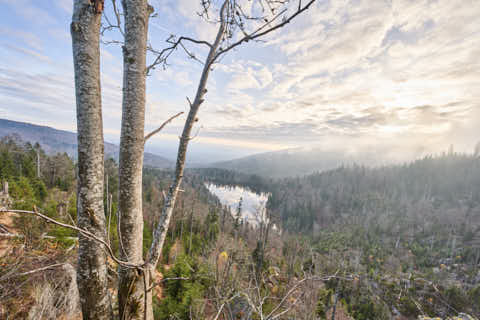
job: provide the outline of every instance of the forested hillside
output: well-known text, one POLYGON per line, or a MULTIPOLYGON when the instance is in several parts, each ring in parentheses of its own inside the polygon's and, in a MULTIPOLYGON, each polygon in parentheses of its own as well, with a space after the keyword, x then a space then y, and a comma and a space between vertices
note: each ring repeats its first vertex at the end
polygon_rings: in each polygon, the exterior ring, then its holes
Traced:
MULTIPOLYGON (((14 137, 18 140, 28 141, 41 146, 45 153, 52 155, 59 153, 64 153, 73 158, 77 158, 77 133, 55 129, 50 127, 15 121, 4 119, 0 119, 0 138, 9 136, 14 137)), ((156 168, 169 168, 173 166, 173 162, 167 159, 152 153, 146 152, 144 156, 145 165, 156 168)), ((111 143, 105 142, 104 146, 106 158, 111 157, 118 160, 118 146, 111 143)))
POLYGON ((214 163, 209 166, 213 167, 240 172, 247 174, 253 174, 268 178, 282 178, 300 176, 311 174, 315 172, 330 170, 334 169, 341 165, 348 166, 355 164, 373 166, 377 166, 399 164, 409 159, 413 159, 421 157, 430 151, 425 147, 417 148, 416 149, 399 153, 395 146, 367 146, 353 150, 345 148, 323 148, 314 145, 312 148, 295 148, 278 151, 257 154, 233 160, 214 163))
MULTIPOLYGON (((63 317, 70 319, 79 319, 79 299, 75 271, 77 261, 78 233, 74 230, 49 223, 30 213, 15 213, 6 211, 0 213, 0 294, 0 319, 57 319, 63 317)), ((11 137, 0 139, 0 181, 8 184, 8 194, 0 193, 1 202, 0 209, 5 205, 11 210, 34 210, 61 223, 76 226, 76 166, 73 160, 65 154, 47 155, 38 144, 32 145, 11 137)), ((167 242, 164 258, 168 268, 174 267, 177 260, 184 266, 188 263, 189 267, 197 268, 201 265, 200 254, 210 254, 219 233, 219 223, 231 225, 232 218, 226 214, 216 198, 209 194, 202 181, 186 176, 184 187, 167 242)), ((144 187, 144 215, 146 223, 144 230, 144 246, 146 251, 151 242, 153 225, 158 217, 163 200, 162 194, 171 180, 172 172, 146 168, 143 181, 144 187)), ((113 158, 105 160, 105 181, 107 186, 104 196, 110 246, 118 257, 120 245, 118 234, 118 166, 113 158)), ((183 318, 193 298, 202 297, 207 288, 196 279, 189 279, 184 290, 174 294, 171 299, 156 306, 156 313, 168 314, 168 310, 174 308, 183 318), (191 298, 183 302, 183 293, 192 294, 191 298)), ((113 276, 117 273, 113 260, 109 260, 110 285, 112 289, 117 285, 113 276)), ((165 295, 161 289, 155 289, 157 300, 165 295)))
POLYGON ((382 304, 389 305, 389 311, 409 317, 425 314, 435 315, 448 313, 454 310, 470 310, 478 315, 480 302, 477 290, 480 278, 480 158, 476 155, 450 153, 437 156, 430 156, 407 164, 374 168, 353 165, 296 178, 274 180, 217 169, 206 169, 201 172, 217 183, 227 185, 232 181, 256 192, 270 192, 268 207, 270 217, 287 233, 295 239, 299 234, 308 235, 313 251, 324 258, 319 263, 333 262, 331 267, 350 271, 360 276, 358 282, 354 287, 347 281, 335 285, 342 287, 340 295, 352 315, 359 319, 367 319, 360 315, 367 310, 375 318, 389 318, 382 311, 382 304), (364 296, 360 301, 353 297, 359 288, 378 301, 362 307, 364 296))
POLYGON ((419 229, 423 229, 424 224, 430 224, 439 219, 441 223, 465 223, 470 226, 470 219, 475 220, 480 211, 480 160, 478 156, 451 153, 435 157, 428 157, 403 165, 374 168, 353 165, 302 177, 280 180, 272 184, 269 190, 272 194, 269 200, 269 207, 284 223, 285 229, 313 231, 314 226, 323 227, 342 219, 355 221, 359 219, 364 222, 371 217, 376 219, 380 216, 397 217, 414 225, 419 229), (453 222, 446 217, 455 217, 453 222))
MULTIPOLYGON (((221 319, 261 319, 260 314, 266 319, 282 314, 295 319, 330 319, 333 312, 337 319, 416 319, 420 316, 438 316, 444 318, 465 313, 478 317, 480 313, 480 204, 480 166, 478 157, 451 153, 436 157, 429 157, 405 165, 376 168, 349 166, 298 178, 275 180, 219 169, 196 169, 187 171, 169 229, 154 287, 154 315, 158 319, 214 319, 218 313, 221 319), (240 185, 256 192, 270 192, 267 213, 268 219, 255 228, 240 219, 241 204, 235 208, 224 207, 205 187, 206 182, 227 186, 240 185), (273 222, 280 227, 277 232, 272 229, 273 222)), ((1 212, 0 217, 0 318, 77 319, 79 312, 75 275, 78 235, 76 231, 45 222, 34 215, 1 212)), ((74 161, 65 154, 48 155, 38 146, 5 137, 0 143, 0 179, 9 183, 10 209, 36 210, 63 223, 76 225, 76 182, 74 161)), ((174 175, 171 171, 145 169, 143 179, 144 255, 149 248, 165 195, 174 175)), ((110 245, 117 256, 122 248, 118 235, 118 165, 113 158, 105 160, 105 190, 104 199, 110 245)), ((109 258, 109 288, 117 287, 115 262, 109 258)), ((118 311, 117 296, 112 294, 114 312, 118 311)))

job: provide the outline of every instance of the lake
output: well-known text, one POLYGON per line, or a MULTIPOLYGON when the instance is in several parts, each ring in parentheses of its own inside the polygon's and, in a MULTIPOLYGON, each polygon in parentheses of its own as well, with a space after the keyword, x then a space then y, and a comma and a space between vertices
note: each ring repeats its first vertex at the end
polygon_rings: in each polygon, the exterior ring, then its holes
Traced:
POLYGON ((206 186, 212 194, 217 196, 222 204, 231 208, 232 214, 235 217, 240 200, 242 198, 242 218, 252 225, 258 225, 260 221, 265 220, 265 208, 268 198, 268 194, 263 193, 259 195, 245 188, 238 186, 230 187, 232 186, 218 186, 214 184, 208 184, 207 182, 206 186))

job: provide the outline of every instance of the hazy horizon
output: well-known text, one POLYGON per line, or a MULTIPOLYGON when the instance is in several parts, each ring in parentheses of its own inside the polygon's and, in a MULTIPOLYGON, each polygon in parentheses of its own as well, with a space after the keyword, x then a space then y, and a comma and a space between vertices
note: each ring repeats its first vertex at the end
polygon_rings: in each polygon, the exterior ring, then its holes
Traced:
MULTIPOLYGON (((422 1, 396 0, 392 1, 318 1, 299 21, 267 37, 265 43, 248 44, 230 53, 219 63, 215 65, 209 81, 207 98, 200 110, 197 137, 192 141, 189 157, 194 162, 214 162, 270 151, 318 146, 328 151, 341 147, 353 153, 372 148, 398 153, 402 159, 420 150, 428 154, 443 152, 452 143, 457 151, 470 152, 479 139, 480 103, 479 57, 480 39, 480 1, 422 1)), ((4 40, 0 47, 3 58, 0 62, 0 117, 72 131, 76 129, 71 42, 68 26, 71 20, 72 0, 61 0, 44 2, 25 0, 0 0, 0 32, 4 40)), ((167 70, 157 69, 148 77, 146 131, 152 130, 173 114, 189 109, 185 96, 193 96, 201 66, 178 51, 173 57, 167 70)), ((201 3, 195 0, 163 1, 150 1, 160 17, 152 19, 149 37, 153 47, 162 48, 169 34, 190 35, 209 41, 214 37, 215 27, 204 22, 191 11, 201 3)), ((113 45, 102 45, 102 78, 104 126, 105 140, 118 144, 121 118, 122 70, 121 47, 113 45)), ((179 118, 169 125, 164 132, 149 141, 147 150, 173 159, 184 118, 179 118)), ((103 40, 117 39, 118 35, 109 32, 103 40)), ((111 4, 107 0, 105 9, 109 12, 111 4)), ((202 57, 205 53, 201 50, 197 54, 202 57)))

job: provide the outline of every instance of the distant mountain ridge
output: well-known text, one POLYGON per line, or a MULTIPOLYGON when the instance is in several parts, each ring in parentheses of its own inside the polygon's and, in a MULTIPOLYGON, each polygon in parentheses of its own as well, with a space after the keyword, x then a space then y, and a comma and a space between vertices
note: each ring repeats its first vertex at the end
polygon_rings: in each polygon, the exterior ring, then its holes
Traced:
MULTIPOLYGON (((4 119, 0 119, 0 137, 11 135, 18 135, 22 140, 34 143, 39 143, 47 154, 51 154, 59 152, 66 153, 73 158, 77 158, 77 133, 55 129, 51 127, 37 125, 29 123, 15 121, 4 119)), ((144 157, 144 164, 146 167, 161 168, 172 168, 174 164, 171 160, 151 153, 145 152, 144 157)), ((119 152, 119 146, 105 141, 104 148, 105 154, 118 160, 119 152)))
POLYGON ((296 148, 257 154, 232 160, 213 163, 208 167, 231 170, 249 174, 256 174, 264 177, 277 178, 281 178, 306 175, 317 172, 334 169, 344 165, 348 166, 353 164, 364 165, 369 167, 373 167, 391 164, 396 164, 406 161, 410 161, 426 155, 427 151, 424 149, 413 150, 408 154, 404 152, 401 155, 395 147, 388 147, 372 146, 355 152, 344 149, 332 150, 327 150, 321 147, 305 148, 296 148))

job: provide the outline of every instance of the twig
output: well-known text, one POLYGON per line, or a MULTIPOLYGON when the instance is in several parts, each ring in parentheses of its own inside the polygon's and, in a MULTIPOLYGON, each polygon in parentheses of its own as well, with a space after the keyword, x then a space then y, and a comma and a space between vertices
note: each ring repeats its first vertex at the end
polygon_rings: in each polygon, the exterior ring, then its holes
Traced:
MULTIPOLYGON (((249 35, 247 35, 219 52, 215 57, 215 59, 222 54, 236 47, 244 42, 247 42, 263 36, 271 32, 284 26, 293 20, 297 16, 308 9, 316 0, 311 0, 302 8, 300 8, 293 14, 288 18, 285 19, 280 23, 262 32, 257 33, 262 30, 271 23, 271 21, 266 23, 260 27, 255 31, 249 35)), ((275 15, 274 19, 275 19, 282 13, 275 15)))
POLYGON ((122 36, 123 37, 125 36, 124 32, 121 26, 121 22, 120 13, 118 9, 116 4, 116 0, 112 0, 113 10, 115 16, 116 22, 116 24, 113 24, 108 17, 108 16, 105 11, 103 11, 103 15, 107 24, 107 26, 102 26, 101 33, 102 37, 106 31, 109 31, 113 29, 118 29, 122 36))
POLYGON ((186 98, 189 104, 190 108, 192 107, 192 103, 188 96, 186 98))
POLYGON ((167 60, 172 53, 176 50, 179 45, 182 47, 189 57, 201 62, 201 61, 196 58, 194 54, 193 54, 183 45, 182 41, 188 41, 197 44, 205 45, 211 49, 213 45, 207 41, 198 40, 188 37, 183 36, 177 39, 175 35, 170 35, 166 42, 172 45, 160 51, 155 50, 149 45, 147 49, 151 52, 157 56, 153 63, 147 67, 146 72, 148 75, 151 69, 155 69, 156 66, 160 64, 166 64, 167 60))

